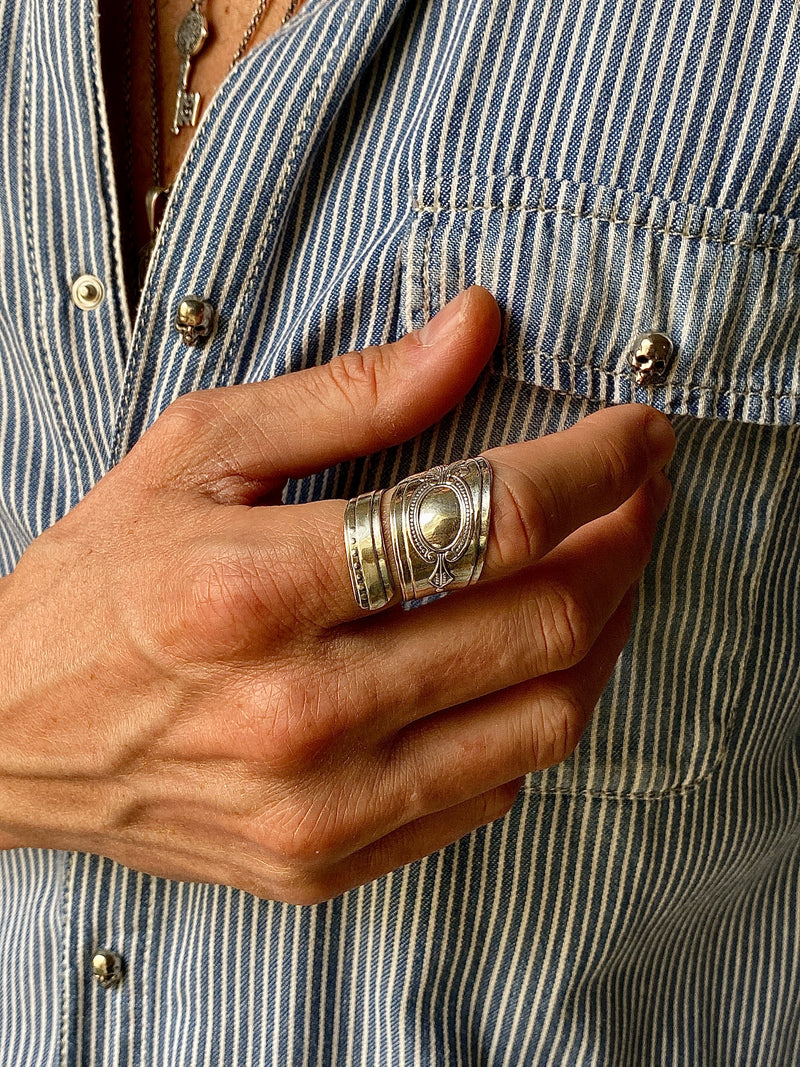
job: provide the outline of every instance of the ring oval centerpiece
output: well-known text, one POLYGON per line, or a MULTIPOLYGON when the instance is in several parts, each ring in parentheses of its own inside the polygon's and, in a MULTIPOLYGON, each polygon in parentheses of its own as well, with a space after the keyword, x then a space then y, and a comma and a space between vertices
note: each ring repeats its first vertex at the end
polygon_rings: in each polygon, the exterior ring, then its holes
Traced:
POLYGON ((480 576, 488 540, 492 470, 488 461, 480 457, 434 468, 401 481, 393 490, 389 510, 393 549, 400 579, 401 591, 405 600, 416 599, 443 591, 468 585, 480 576))
POLYGON ((416 490, 409 507, 409 533, 414 547, 421 558, 436 565, 428 580, 439 590, 453 582, 454 577, 447 564, 459 561, 473 534, 475 517, 472 511, 469 490, 463 480, 442 474, 451 484, 436 483, 431 485, 422 485, 416 490))

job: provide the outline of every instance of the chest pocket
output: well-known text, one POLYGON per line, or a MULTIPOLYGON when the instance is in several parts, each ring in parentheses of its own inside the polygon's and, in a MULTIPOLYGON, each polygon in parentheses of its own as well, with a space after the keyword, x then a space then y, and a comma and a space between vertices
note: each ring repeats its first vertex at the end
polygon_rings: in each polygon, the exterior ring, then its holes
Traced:
POLYGON ((798 421, 797 341, 800 292, 796 222, 677 203, 619 190, 508 175, 434 177, 420 183, 404 258, 399 333, 420 326, 466 286, 479 282, 495 294, 503 315, 503 333, 486 381, 448 430, 446 448, 439 439, 436 462, 565 428, 598 407, 621 402, 648 402, 672 415, 679 445, 670 472, 676 492, 642 586, 632 636, 590 726, 573 756, 560 766, 528 777, 529 791, 648 798, 694 789, 723 763, 733 729, 752 702, 756 632, 750 622, 755 589, 763 588, 775 516, 776 482, 784 478, 773 426, 798 421), (669 335, 675 351, 664 384, 648 389, 636 384, 627 359, 634 337, 652 329, 669 335))

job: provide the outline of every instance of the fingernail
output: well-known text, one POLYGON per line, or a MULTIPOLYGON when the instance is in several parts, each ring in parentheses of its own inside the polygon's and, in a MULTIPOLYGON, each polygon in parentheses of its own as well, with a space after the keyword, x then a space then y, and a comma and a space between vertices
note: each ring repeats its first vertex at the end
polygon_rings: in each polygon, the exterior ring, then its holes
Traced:
POLYGON ((672 497, 673 492, 671 483, 663 473, 659 472, 650 479, 648 485, 649 491, 655 515, 660 516, 665 511, 672 497))
POLYGON ((647 423, 646 428, 647 443, 651 452, 659 465, 663 465, 673 454, 675 447, 675 436, 674 431, 666 416, 654 410, 647 423))
POLYGON ((419 339, 426 348, 440 342, 452 331, 456 328, 463 318, 467 302, 465 295, 469 290, 464 290, 448 303, 419 331, 419 339))
POLYGON ((640 580, 637 580, 628 590, 623 598, 621 606, 624 612, 630 616, 633 614, 639 597, 640 580))

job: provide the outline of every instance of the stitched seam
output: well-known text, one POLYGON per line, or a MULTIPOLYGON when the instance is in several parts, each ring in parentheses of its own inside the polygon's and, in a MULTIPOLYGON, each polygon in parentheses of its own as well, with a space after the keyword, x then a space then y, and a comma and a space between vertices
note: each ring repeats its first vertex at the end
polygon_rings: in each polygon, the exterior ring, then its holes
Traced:
MULTIPOLYGON (((526 793, 540 796, 559 794, 567 796, 583 796, 610 799, 640 799, 644 801, 662 799, 670 795, 685 795, 698 787, 718 769, 727 751, 731 726, 728 715, 722 721, 719 741, 714 760, 700 776, 671 787, 658 791, 639 792, 619 790, 615 791, 594 789, 576 790, 558 786, 538 789, 533 789, 526 785, 524 789, 526 793)), ((430 244, 436 220, 434 211, 432 220, 428 228, 423 255, 423 262, 419 272, 422 278, 424 307, 430 307, 431 294, 430 277, 430 244)), ((564 358, 551 356, 538 350, 525 349, 521 352, 543 355, 555 361, 565 363, 573 367, 577 366, 586 367, 564 358)), ((619 371, 613 372, 615 377, 630 377, 628 372, 619 371)), ((526 380, 512 378, 509 374, 497 374, 510 380, 526 380)), ((509 350, 505 347, 500 350, 505 353, 509 350)), ((410 258, 409 268, 413 262, 410 258)), ((520 351, 514 348, 515 353, 520 351)), ((600 371, 606 374, 613 373, 600 371)))
MULTIPOLYGON (((97 20, 97 8, 92 11, 88 36, 92 78, 91 79, 95 117, 99 146, 99 156, 105 187, 110 190, 114 187, 115 181, 112 168, 109 166, 111 158, 111 147, 106 138, 106 129, 102 120, 101 72, 101 58, 96 47, 99 31, 97 20)), ((118 284, 110 287, 113 295, 113 301, 118 318, 128 329, 132 329, 129 319, 129 309, 123 296, 125 289, 123 273, 121 269, 121 235, 117 227, 119 220, 119 211, 113 211, 109 213, 110 246, 106 250, 109 261, 114 267, 118 284)))
POLYGON ((71 456, 77 478, 77 486, 81 485, 80 461, 70 433, 48 354, 48 348, 42 315, 43 297, 43 285, 40 281, 36 265, 36 252, 34 235, 32 198, 33 178, 31 136, 32 124, 31 120, 33 27, 33 15, 29 16, 26 54, 24 126, 23 135, 23 170, 25 189, 23 197, 30 273, 33 284, 35 312, 34 316, 35 328, 41 351, 41 360, 48 389, 57 421, 71 456))
MULTIPOLYGON (((746 401, 754 397, 765 401, 799 400, 800 393, 791 392, 773 392, 766 390, 751 390, 744 392, 735 389, 725 390, 709 385, 698 385, 686 384, 679 387, 668 383, 652 386, 657 390, 665 392, 666 396, 682 396, 688 393, 701 394, 711 398, 746 401)), ((628 370, 611 370, 578 361, 572 357, 548 353, 538 349, 502 347, 498 349, 504 357, 511 351, 516 356, 528 355, 541 357, 574 369, 597 373, 607 377, 630 381, 632 388, 636 387, 628 370)), ((426 318, 430 316, 431 298, 430 267, 430 252, 437 211, 433 211, 431 220, 425 240, 420 271, 423 290, 423 306, 426 310, 426 318)), ((508 371, 495 371, 493 375, 512 381, 532 382, 531 380, 508 371)), ((409 269, 414 269, 410 258, 409 269)), ((554 386, 555 391, 563 391, 554 386)))
MULTIPOLYGON (((245 331, 245 313, 257 284, 268 249, 268 239, 273 231, 277 215, 282 204, 292 171, 292 166, 299 144, 309 124, 312 108, 342 38, 347 20, 346 16, 342 21, 339 32, 320 70, 309 95, 301 123, 294 135, 284 166, 284 174, 281 184, 274 194, 271 213, 259 236, 254 255, 242 288, 242 297, 232 318, 229 339, 226 343, 227 354, 220 368, 218 380, 224 381, 238 353, 238 349, 245 331)), ((352 14, 355 4, 353 0, 348 7, 347 16, 352 14)))
MULTIPOLYGON (((196 157, 204 150, 208 141, 208 131, 219 112, 228 103, 228 97, 223 93, 216 93, 213 99, 213 103, 201 118, 198 134, 192 141, 180 169, 171 194, 168 199, 161 225, 158 230, 145 281, 146 297, 142 298, 137 317, 137 324, 148 323, 157 291, 149 282, 150 277, 156 274, 164 260, 166 240, 164 236, 169 230, 172 219, 177 211, 176 205, 181 198, 196 157)), ((132 344, 122 392, 116 414, 116 424, 111 454, 112 466, 120 462, 130 402, 136 376, 143 363, 143 355, 137 356, 134 345, 132 344)), ((225 77, 221 86, 233 81, 242 71, 239 65, 225 77)), ((134 340, 139 332, 134 325, 134 340)))
POLYGON ((529 785, 524 786, 524 793, 535 796, 560 795, 574 797, 584 796, 590 798, 605 799, 655 801, 671 796, 687 795, 703 785, 719 768, 728 752, 731 726, 730 716, 726 715, 723 720, 719 743, 714 761, 697 777, 689 779, 678 784, 661 789, 643 791, 627 790, 623 787, 615 790, 592 789, 573 789, 563 786, 557 786, 537 788, 529 785))
POLYGON ((62 987, 62 1002, 60 1048, 60 1055, 61 1067, 69 1067, 67 1042, 68 1038, 68 1024, 69 1020, 67 982, 69 963, 69 939, 67 930, 69 909, 68 905, 71 897, 74 880, 75 868, 78 853, 72 850, 65 862, 65 875, 61 917, 64 940, 61 965, 62 987))
POLYGON ((492 210, 510 214, 517 213, 545 216, 549 215, 566 217, 581 220, 595 220, 604 221, 614 225, 647 231, 659 235, 680 237, 685 239, 743 248, 749 250, 772 250, 793 256, 800 256, 800 248, 792 248, 770 242, 750 242, 733 237, 727 238, 712 236, 705 233, 693 234, 670 226, 660 227, 615 216, 613 213, 598 211, 577 212, 564 208, 541 208, 536 206, 523 204, 470 203, 466 204, 447 203, 444 209, 415 200, 414 208, 422 213, 434 215, 442 210, 460 211, 465 213, 492 210))
POLYGON ((123 429, 126 423, 125 417, 128 410, 136 369, 141 363, 132 345, 131 349, 121 395, 116 415, 113 441, 111 451, 111 460, 110 464, 112 467, 120 461, 121 457, 123 437, 123 429))
MULTIPOLYGON (((660 790, 637 791, 633 790, 576 789, 560 786, 537 788, 526 785, 523 790, 527 795, 536 796, 559 795, 614 800, 658 801, 673 796, 685 796, 702 786, 720 767, 728 751, 732 725, 728 714, 722 720, 719 740, 713 760, 699 776, 660 790)), ((429 318, 431 302, 430 260, 434 228, 443 209, 439 206, 425 205, 415 198, 414 208, 430 216, 419 272, 423 288, 423 305, 429 318)), ((511 351, 516 355, 537 355, 572 368, 595 372, 614 378, 632 380, 629 370, 604 370, 565 356, 548 354, 539 349, 514 348, 504 345, 498 349, 504 357, 511 351)), ((593 218, 664 234, 670 233, 686 237, 696 236, 665 228, 635 224, 596 212, 578 213, 561 210, 536 209, 520 205, 518 210, 539 214, 565 215, 574 218, 593 218)), ((709 386, 685 386, 680 389, 671 385, 658 386, 669 393, 701 392, 719 397, 742 398, 757 396, 765 400, 797 399, 794 393, 739 393, 735 391, 724 392, 709 386)), ((716 243, 755 248, 779 248, 768 244, 761 245, 697 236, 696 239, 712 241, 716 243)), ((508 373, 492 371, 498 377, 516 381, 528 381, 508 373)), ((413 258, 410 256, 408 269, 413 269, 413 258)))
POLYGON ((430 273, 430 263, 432 244, 433 231, 436 223, 436 217, 434 212, 431 224, 428 228, 428 232, 426 237, 422 255, 423 291, 423 318, 424 322, 429 321, 431 316, 431 296, 430 273))
MULTIPOLYGON (((696 384, 686 383, 679 386, 668 382, 655 385, 651 388, 664 391, 669 395, 681 395, 687 393, 701 393, 716 397, 745 400, 755 397, 766 400, 800 399, 800 392, 774 392, 767 390, 755 389, 743 390, 733 389, 725 390, 710 384, 696 384)), ((508 348, 500 350, 505 354, 510 352, 517 356, 526 355, 542 357, 554 363, 559 363, 574 369, 596 373, 604 376, 634 382, 629 370, 614 370, 579 361, 566 356, 550 354, 539 349, 522 349, 508 348)), ((514 381, 522 381, 535 384, 534 380, 517 375, 510 371, 492 371, 496 376, 514 381)))

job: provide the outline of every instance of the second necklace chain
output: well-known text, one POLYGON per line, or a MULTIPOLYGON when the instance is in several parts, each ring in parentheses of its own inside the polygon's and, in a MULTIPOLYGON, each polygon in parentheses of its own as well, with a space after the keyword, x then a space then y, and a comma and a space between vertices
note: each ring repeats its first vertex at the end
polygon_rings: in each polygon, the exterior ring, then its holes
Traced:
MULTIPOLYGON (((189 89, 192 61, 202 50, 209 35, 209 24, 206 16, 207 0, 194 0, 191 7, 179 24, 175 37, 180 63, 176 100, 171 132, 177 136, 183 128, 196 126, 201 106, 201 93, 189 89)), ((142 253, 143 258, 140 264, 140 280, 143 275, 171 187, 163 184, 161 137, 159 70, 158 55, 158 21, 157 0, 149 0, 150 84, 152 114, 151 121, 151 137, 152 183, 146 195, 146 207, 150 232, 150 241, 142 253)), ((233 56, 229 70, 233 69, 248 49, 273 0, 259 0, 238 47, 233 56)), ((284 26, 300 6, 300 0, 290 0, 281 22, 284 26)))

